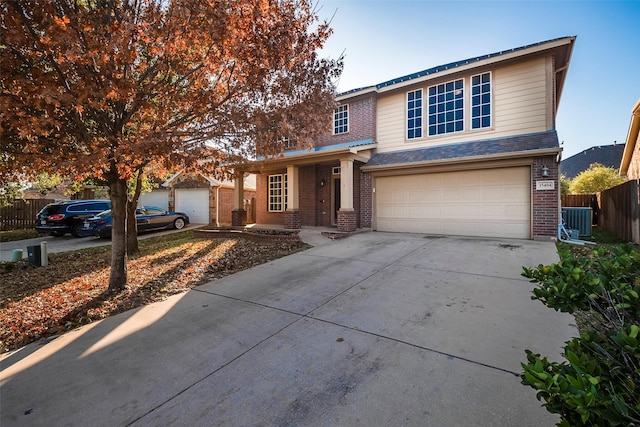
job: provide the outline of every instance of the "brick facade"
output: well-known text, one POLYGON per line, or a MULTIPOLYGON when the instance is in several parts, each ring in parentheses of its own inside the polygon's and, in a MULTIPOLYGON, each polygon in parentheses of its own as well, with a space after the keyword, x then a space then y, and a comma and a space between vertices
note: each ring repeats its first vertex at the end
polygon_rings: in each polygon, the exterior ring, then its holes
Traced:
POLYGON ((290 229, 295 230, 301 228, 301 214, 300 210, 287 210, 284 214, 284 229, 290 229))
POLYGON ((337 222, 337 230, 340 232, 351 232, 355 231, 357 227, 357 223, 358 215, 355 210, 340 210, 337 214, 338 217, 337 222))
POLYGON ((237 210, 233 210, 232 213, 232 226, 243 226, 247 224, 246 217, 246 211, 243 209, 239 209, 237 210))
MULTIPOLYGON (((300 226, 318 226, 329 227, 338 225, 337 213, 333 212, 335 208, 336 188, 340 175, 333 175, 333 168, 341 166, 337 160, 333 164, 304 166, 299 168, 299 208, 297 214, 300 226)), ((372 215, 372 196, 371 192, 372 182, 370 174, 360 172, 361 163, 355 162, 354 167, 354 198, 353 203, 355 215, 353 220, 357 228, 370 227, 372 215)), ((284 169, 268 174, 258 175, 257 180, 256 203, 256 223, 263 224, 285 225, 285 228, 300 228, 291 225, 286 212, 268 212, 268 175, 286 173, 284 169)))
POLYGON ((533 238, 537 240, 553 240, 557 234, 557 228, 559 221, 559 199, 560 195, 559 170, 554 156, 535 158, 532 167, 532 205, 533 209, 532 218, 533 238), (536 190, 536 181, 554 181, 554 190, 536 190), (548 167, 548 177, 542 176, 544 166, 548 167))
POLYGON ((344 102, 349 105, 349 114, 348 118, 349 122, 349 131, 343 134, 333 135, 333 127, 327 135, 320 137, 315 145, 317 147, 323 147, 338 144, 371 139, 375 139, 376 131, 375 119, 376 117, 376 98, 375 94, 369 94, 344 102))
POLYGON ((627 172, 627 179, 640 179, 640 136, 635 144, 635 148, 630 161, 627 172))
POLYGON ((372 228, 373 204, 372 198, 373 194, 372 190, 373 186, 373 180, 370 173, 361 173, 359 182, 360 182, 360 221, 359 226, 362 228, 372 228))
MULTIPOLYGON (((232 212, 234 208, 234 197, 235 189, 228 187, 220 187, 217 192, 218 202, 218 215, 217 219, 219 225, 232 225, 232 212)), ((244 209, 247 213, 246 220, 250 223, 254 222, 255 220, 249 211, 256 196, 256 190, 249 190, 245 189, 243 198, 244 202, 244 209)), ((211 190, 215 192, 215 187, 211 190)))

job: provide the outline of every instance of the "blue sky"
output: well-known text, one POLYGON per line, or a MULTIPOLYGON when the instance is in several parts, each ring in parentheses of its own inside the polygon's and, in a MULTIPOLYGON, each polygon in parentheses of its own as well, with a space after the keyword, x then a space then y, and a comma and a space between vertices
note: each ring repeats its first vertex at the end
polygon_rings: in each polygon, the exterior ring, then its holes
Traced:
POLYGON ((325 46, 323 56, 336 57, 345 52, 345 68, 337 90, 344 91, 374 84, 443 64, 564 36, 577 36, 570 67, 560 103, 557 124, 559 140, 563 142, 563 159, 594 146, 625 143, 632 109, 640 97, 640 0, 631 1, 444 1, 318 0, 319 15, 324 19, 332 18, 333 34, 325 46))

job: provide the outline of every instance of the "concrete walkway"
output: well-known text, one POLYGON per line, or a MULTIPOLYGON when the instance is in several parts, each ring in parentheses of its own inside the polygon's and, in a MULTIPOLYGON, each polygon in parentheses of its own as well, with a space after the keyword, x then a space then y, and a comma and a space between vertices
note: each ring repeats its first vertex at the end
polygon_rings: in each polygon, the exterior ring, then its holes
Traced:
POLYGON ((129 426, 552 426, 558 420, 541 408, 533 390, 521 385, 518 376, 526 348, 547 355, 558 355, 564 342, 576 333, 571 316, 559 314, 530 299, 531 284, 520 276, 521 267, 557 261, 554 244, 529 241, 441 238, 418 235, 369 232, 333 241, 328 239, 312 249, 200 286, 193 291, 83 327, 46 343, 36 343, 0 357, 1 426, 129 426))

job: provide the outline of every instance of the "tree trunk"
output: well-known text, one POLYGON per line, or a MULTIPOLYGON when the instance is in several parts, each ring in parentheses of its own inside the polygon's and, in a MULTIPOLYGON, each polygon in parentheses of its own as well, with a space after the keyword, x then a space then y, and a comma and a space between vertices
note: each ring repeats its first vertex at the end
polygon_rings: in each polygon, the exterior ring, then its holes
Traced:
POLYGON ((127 202, 127 221, 126 219, 127 227, 126 226, 127 231, 126 242, 127 246, 127 253, 131 255, 139 253, 139 249, 137 235, 137 223, 135 213, 136 215, 137 200, 132 200, 127 202))
POLYGON ((135 214, 142 188, 143 176, 143 168, 139 168, 136 175, 136 183, 133 196, 127 203, 127 251, 129 255, 137 254, 140 252, 138 244, 137 233, 137 222, 135 214))
POLYGON ((111 209, 112 221, 112 246, 111 267, 109 285, 109 290, 114 291, 120 291, 126 286, 127 280, 126 262, 127 258, 126 229, 127 186, 125 180, 119 178, 114 181, 110 182, 110 196, 112 205, 111 209))

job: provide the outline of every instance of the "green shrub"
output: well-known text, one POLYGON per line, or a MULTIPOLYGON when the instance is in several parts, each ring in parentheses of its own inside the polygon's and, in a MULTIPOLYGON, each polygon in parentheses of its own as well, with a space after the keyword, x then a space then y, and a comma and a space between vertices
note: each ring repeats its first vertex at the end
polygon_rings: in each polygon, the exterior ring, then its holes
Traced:
POLYGON ((582 326, 580 336, 567 342, 563 354, 566 361, 561 363, 551 362, 545 357, 527 350, 527 363, 523 363, 522 383, 538 390, 537 396, 549 412, 561 415, 559 426, 621 426, 640 425, 640 252, 631 245, 609 248, 598 248, 586 257, 577 260, 567 252, 561 254, 562 260, 556 264, 529 269, 524 268, 523 275, 539 285, 533 290, 532 299, 538 299, 547 306, 558 311, 574 314, 581 313, 586 320, 582 326))

